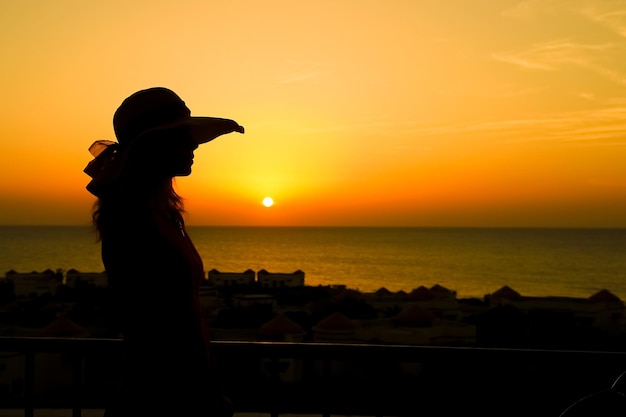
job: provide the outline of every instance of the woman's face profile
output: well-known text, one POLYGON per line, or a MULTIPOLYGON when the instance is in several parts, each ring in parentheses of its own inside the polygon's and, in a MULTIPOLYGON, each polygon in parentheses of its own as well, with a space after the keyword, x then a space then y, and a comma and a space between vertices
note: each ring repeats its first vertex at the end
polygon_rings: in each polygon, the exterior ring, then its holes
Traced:
POLYGON ((150 137, 143 139, 144 143, 136 149, 136 157, 137 167, 139 175, 146 177, 154 177, 154 179, 171 178, 178 176, 188 176, 192 171, 192 167, 194 155, 194 151, 198 146, 191 136, 187 128, 177 128, 175 129, 168 129, 153 133, 150 137))
POLYGON ((164 168, 170 170, 166 174, 170 177, 191 175, 194 155, 194 151, 198 146, 189 133, 188 129, 179 129, 176 135, 171 137, 164 149, 170 149, 166 153, 166 162, 164 162, 164 168))

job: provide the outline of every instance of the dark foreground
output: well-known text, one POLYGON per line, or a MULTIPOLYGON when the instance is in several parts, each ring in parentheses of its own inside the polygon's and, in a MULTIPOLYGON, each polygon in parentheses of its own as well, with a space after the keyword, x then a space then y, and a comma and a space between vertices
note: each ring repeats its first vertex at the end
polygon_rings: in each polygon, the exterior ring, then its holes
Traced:
MULTIPOLYGON (((214 342, 215 351, 222 369, 224 388, 235 404, 237 412, 271 415, 433 416, 453 416, 462 414, 488 416, 558 416, 570 405, 586 395, 607 390, 626 368, 626 353, 606 352, 405 346, 314 343, 256 342, 214 342)), ((3 390, 0 403, 6 409, 24 409, 26 417, 32 416, 34 409, 72 409, 74 416, 82 415, 82 409, 99 410, 103 408, 115 378, 121 350, 120 340, 105 339, 0 338, 0 354, 21 362, 24 367, 23 388, 18 396, 3 390), (37 381, 50 377, 51 370, 37 367, 39 355, 61 355, 69 371, 53 374, 54 390, 40 391, 37 381)))

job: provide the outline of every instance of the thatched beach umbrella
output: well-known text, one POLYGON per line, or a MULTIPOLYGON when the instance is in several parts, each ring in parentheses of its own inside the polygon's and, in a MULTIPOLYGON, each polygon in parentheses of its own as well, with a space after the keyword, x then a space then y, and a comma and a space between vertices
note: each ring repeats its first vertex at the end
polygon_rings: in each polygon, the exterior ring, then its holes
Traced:
POLYGON ((41 329, 40 335, 44 337, 87 337, 88 335, 84 328, 83 328, 68 318, 63 314, 48 325, 41 329))
POLYGON ((301 341, 306 333, 302 327, 282 313, 281 313, 262 325, 259 329, 259 338, 263 340, 274 340, 301 341))
POLYGON ((336 312, 319 321, 313 328, 314 336, 315 340, 324 340, 328 341, 337 340, 348 340, 353 339, 356 333, 357 325, 356 323, 340 312, 336 312))
POLYGON ((431 326, 436 318, 434 314, 420 306, 418 303, 413 303, 401 311, 395 318, 395 323, 402 326, 417 327, 424 327, 431 326))

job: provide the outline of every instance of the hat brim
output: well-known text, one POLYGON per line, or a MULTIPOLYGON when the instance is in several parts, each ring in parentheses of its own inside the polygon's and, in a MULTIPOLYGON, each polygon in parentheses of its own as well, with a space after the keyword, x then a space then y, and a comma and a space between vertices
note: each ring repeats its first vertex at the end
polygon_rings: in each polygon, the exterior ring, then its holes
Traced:
POLYGON ((209 117, 190 117, 182 123, 189 127, 190 134, 194 140, 198 145, 211 141, 220 136, 233 132, 244 133, 244 127, 233 120, 229 119, 209 117))
POLYGON ((234 121, 230 119, 211 117, 194 117, 190 116, 174 122, 158 126, 142 132, 130 141, 129 147, 144 146, 147 139, 160 132, 182 128, 187 128, 194 142, 198 145, 209 142, 220 136, 234 132, 244 133, 244 128, 234 121))

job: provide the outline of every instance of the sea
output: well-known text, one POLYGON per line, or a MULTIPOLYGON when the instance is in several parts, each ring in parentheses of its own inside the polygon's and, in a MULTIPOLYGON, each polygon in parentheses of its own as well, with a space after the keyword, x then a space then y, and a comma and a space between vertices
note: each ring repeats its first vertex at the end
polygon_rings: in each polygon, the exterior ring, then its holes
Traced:
MULTIPOLYGON (((298 270, 305 271, 305 285, 341 285, 364 292, 372 292, 382 288, 395 292, 402 290, 408 292, 420 286, 431 287, 437 284, 456 292, 458 298, 482 298, 506 285, 526 296, 588 297, 604 288, 626 301, 626 229, 526 228, 433 228, 411 227, 238 227, 189 226, 188 231, 203 260, 206 271, 214 269, 224 272, 242 272, 249 269, 289 273, 298 270)), ((100 272, 104 270, 100 256, 100 246, 91 227, 80 226, 0 226, 0 276, 11 270, 23 272, 76 269, 83 272, 100 272)))

